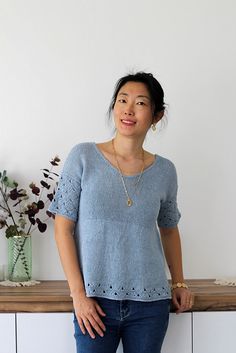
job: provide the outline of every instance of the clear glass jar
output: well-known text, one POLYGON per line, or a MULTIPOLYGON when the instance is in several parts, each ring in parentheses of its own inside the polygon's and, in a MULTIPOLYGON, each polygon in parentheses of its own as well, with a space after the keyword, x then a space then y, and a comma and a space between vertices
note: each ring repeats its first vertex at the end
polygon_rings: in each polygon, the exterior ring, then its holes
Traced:
POLYGON ((27 281, 31 280, 32 276, 32 249, 31 236, 16 236, 8 238, 8 278, 10 281, 19 282, 27 281))

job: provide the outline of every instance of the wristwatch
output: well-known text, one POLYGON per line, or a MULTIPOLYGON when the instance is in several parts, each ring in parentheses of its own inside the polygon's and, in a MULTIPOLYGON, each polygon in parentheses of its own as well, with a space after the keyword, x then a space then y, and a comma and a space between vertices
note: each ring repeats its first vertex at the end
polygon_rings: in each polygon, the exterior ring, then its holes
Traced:
POLYGON ((171 285, 171 290, 173 290, 177 288, 184 288, 188 289, 188 285, 186 283, 182 283, 178 282, 179 283, 175 283, 171 285))

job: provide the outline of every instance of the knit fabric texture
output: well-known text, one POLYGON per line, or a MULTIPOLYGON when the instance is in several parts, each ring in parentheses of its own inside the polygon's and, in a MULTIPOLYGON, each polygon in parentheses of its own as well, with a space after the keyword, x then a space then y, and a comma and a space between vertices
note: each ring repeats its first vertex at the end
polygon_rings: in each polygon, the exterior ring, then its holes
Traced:
POLYGON ((129 194, 133 202, 133 206, 127 207, 127 199, 118 169, 109 162, 94 142, 86 142, 75 145, 70 152, 64 164, 55 196, 49 207, 49 211, 55 214, 61 215, 75 222, 75 229, 74 233, 79 262, 87 297, 95 296, 119 300, 153 301, 171 298, 171 292, 166 275, 164 257, 158 227, 175 227, 178 223, 181 216, 177 206, 177 181, 176 168, 171 161, 159 155, 155 155, 154 163, 145 169, 136 189, 135 185, 140 175, 124 176, 125 183, 129 194))

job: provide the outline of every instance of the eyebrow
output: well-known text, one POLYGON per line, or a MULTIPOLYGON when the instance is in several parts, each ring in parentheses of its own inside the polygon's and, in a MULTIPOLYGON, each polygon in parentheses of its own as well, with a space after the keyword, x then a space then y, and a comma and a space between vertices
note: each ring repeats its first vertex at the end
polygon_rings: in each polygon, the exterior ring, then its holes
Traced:
MULTIPOLYGON (((145 95, 138 95, 137 97, 141 98, 145 98, 149 100, 151 99, 147 96, 145 95)), ((117 95, 123 95, 128 96, 128 94, 124 92, 121 92, 117 95)))

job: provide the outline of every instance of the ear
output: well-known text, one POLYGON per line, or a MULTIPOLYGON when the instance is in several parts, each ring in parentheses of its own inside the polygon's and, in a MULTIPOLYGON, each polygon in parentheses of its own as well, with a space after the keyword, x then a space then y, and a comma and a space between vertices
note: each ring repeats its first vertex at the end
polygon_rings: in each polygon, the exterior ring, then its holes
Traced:
POLYGON ((159 112, 153 117, 153 119, 152 123, 156 123, 161 120, 164 115, 164 110, 163 110, 159 112))

